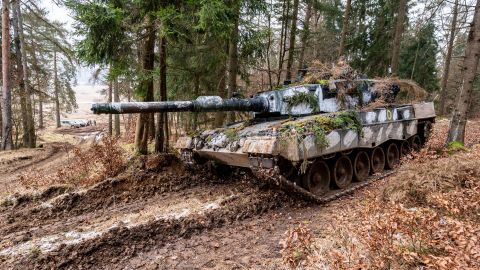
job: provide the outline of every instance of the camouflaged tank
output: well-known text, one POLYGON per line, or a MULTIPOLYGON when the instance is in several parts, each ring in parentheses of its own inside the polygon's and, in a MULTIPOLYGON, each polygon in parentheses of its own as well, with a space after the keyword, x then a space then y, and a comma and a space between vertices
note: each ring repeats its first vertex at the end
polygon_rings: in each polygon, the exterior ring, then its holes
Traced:
MULTIPOLYGON (((246 121, 235 123, 222 128, 201 131, 181 138, 175 143, 184 161, 200 163, 210 161, 231 166, 249 168, 255 172, 266 170, 277 174, 303 192, 321 196, 333 190, 347 189, 352 185, 366 180, 371 175, 396 166, 401 156, 413 149, 419 149, 428 138, 431 126, 436 117, 433 102, 425 102, 401 105, 390 103, 368 109, 369 105, 386 95, 380 95, 375 89, 376 82, 372 80, 357 80, 353 81, 335 81, 322 84, 314 84, 287 86, 282 89, 262 92, 248 99, 224 99, 214 96, 203 96, 191 101, 112 103, 94 104, 92 110, 96 113, 130 113, 172 111, 252 111, 252 118, 246 121), (338 84, 342 84, 347 91, 339 90, 338 84)), ((393 84, 388 92, 392 101, 401 89, 393 84)))

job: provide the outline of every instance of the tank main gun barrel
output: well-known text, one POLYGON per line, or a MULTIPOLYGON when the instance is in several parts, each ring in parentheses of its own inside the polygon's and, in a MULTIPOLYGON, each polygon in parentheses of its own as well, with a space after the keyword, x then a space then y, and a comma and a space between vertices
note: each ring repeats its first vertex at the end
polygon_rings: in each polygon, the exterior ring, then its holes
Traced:
POLYGON ((258 96, 253 98, 241 99, 234 98, 228 99, 223 99, 218 96, 199 96, 196 100, 190 101, 174 101, 152 102, 137 102, 115 103, 97 103, 93 104, 91 110, 96 114, 118 114, 141 113, 168 112, 180 112, 184 111, 199 112, 230 111, 240 111, 263 112, 267 112, 269 109, 267 98, 258 96))

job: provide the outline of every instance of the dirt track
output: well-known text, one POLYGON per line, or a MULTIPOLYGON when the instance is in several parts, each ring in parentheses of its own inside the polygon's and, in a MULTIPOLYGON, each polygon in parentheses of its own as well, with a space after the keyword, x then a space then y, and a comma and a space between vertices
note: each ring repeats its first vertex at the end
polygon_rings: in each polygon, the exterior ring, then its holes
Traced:
POLYGON ((0 152, 0 196, 4 196, 5 194, 23 191, 16 182, 16 179, 22 174, 30 170, 34 169, 40 173, 43 171, 51 170, 61 165, 65 158, 68 154, 68 150, 72 148, 72 144, 61 142, 56 143, 47 143, 43 148, 27 149, 23 149, 11 151, 0 152))
POLYGON ((134 264, 136 255, 154 250, 173 242, 180 238, 186 238, 264 213, 276 208, 294 204, 290 198, 274 191, 262 190, 248 181, 237 179, 248 177, 240 174, 230 177, 221 178, 203 171, 196 171, 194 176, 172 157, 161 161, 154 170, 141 170, 142 165, 130 167, 130 170, 115 178, 109 179, 86 190, 70 192, 60 187, 51 189, 35 197, 21 196, 19 200, 1 208, 0 215, 1 219, 0 228, 3 240, 0 245, 0 257, 4 266, 22 269, 27 265, 43 268, 60 267, 75 268, 81 265, 88 267, 103 267, 110 268, 120 262, 125 265, 134 264))

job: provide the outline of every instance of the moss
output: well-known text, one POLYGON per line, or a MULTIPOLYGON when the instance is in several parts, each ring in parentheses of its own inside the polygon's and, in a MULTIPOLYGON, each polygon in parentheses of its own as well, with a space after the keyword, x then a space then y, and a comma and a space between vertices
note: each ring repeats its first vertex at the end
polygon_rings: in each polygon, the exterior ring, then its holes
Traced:
POLYGON ((202 131, 198 130, 193 130, 188 132, 187 131, 187 136, 194 138, 195 137, 199 137, 201 135, 202 131))
POLYGON ((461 151, 468 151, 468 147, 467 149, 464 145, 464 143, 457 141, 451 141, 453 142, 449 142, 447 146, 448 151, 450 154, 461 151))
POLYGON ((233 128, 229 129, 227 129, 223 131, 223 134, 230 140, 238 137, 238 130, 237 130, 233 128))
POLYGON ((215 135, 220 133, 224 134, 227 138, 228 143, 230 143, 234 141, 239 139, 239 137, 238 132, 244 129, 249 123, 242 123, 242 124, 236 127, 230 128, 222 128, 218 129, 215 133, 210 135, 205 138, 206 142, 210 143, 215 135))
POLYGON ((311 108, 314 113, 319 112, 319 106, 317 97, 316 97, 314 92, 307 92, 309 93, 301 92, 295 92, 295 94, 291 96, 287 97, 284 98, 284 101, 287 105, 287 109, 290 113, 292 108, 301 104, 306 104, 311 108))
POLYGON ((332 131, 338 129, 345 129, 355 130, 359 133, 361 132, 362 128, 361 122, 357 113, 353 111, 348 111, 331 114, 319 115, 314 117, 306 121, 299 120, 297 121, 289 121, 283 124, 278 130, 281 139, 285 141, 290 138, 295 137, 300 140, 302 140, 308 135, 314 135, 316 144, 322 148, 328 147, 328 140, 326 136, 332 131))

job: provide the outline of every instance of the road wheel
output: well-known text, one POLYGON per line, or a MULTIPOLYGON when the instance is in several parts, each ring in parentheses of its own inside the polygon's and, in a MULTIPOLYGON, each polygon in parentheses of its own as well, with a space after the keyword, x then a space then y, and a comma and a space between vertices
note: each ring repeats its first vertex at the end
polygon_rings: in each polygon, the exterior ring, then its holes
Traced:
POLYGON ((309 191, 316 195, 322 195, 329 191, 330 181, 330 171, 328 165, 324 161, 320 160, 312 164, 309 169, 307 174, 304 175, 303 182, 304 187, 309 191))
POLYGON ((394 143, 390 143, 387 149, 386 158, 386 168, 388 169, 392 169, 399 163, 400 157, 399 151, 397 145, 394 143))
POLYGON ((400 148, 400 152, 401 156, 405 156, 409 154, 411 150, 410 143, 406 140, 405 140, 401 142, 400 148))
POLYGON ((419 151, 421 148, 422 143, 421 140, 420 136, 416 135, 413 135, 409 140, 410 145, 412 150, 417 151, 419 151))
POLYGON ((371 159, 370 157, 371 163, 372 173, 379 173, 383 172, 385 165, 385 157, 383 149, 379 147, 375 147, 377 148, 374 148, 371 154, 371 159))
POLYGON ((333 182, 336 187, 341 189, 345 188, 351 184, 353 176, 353 168, 352 163, 348 157, 344 155, 337 159, 334 165, 333 174, 333 182))
POLYGON ((353 165, 354 171, 354 179, 359 182, 366 180, 368 178, 370 171, 370 160, 368 155, 365 151, 361 151, 356 154, 354 161, 354 167, 353 165))

